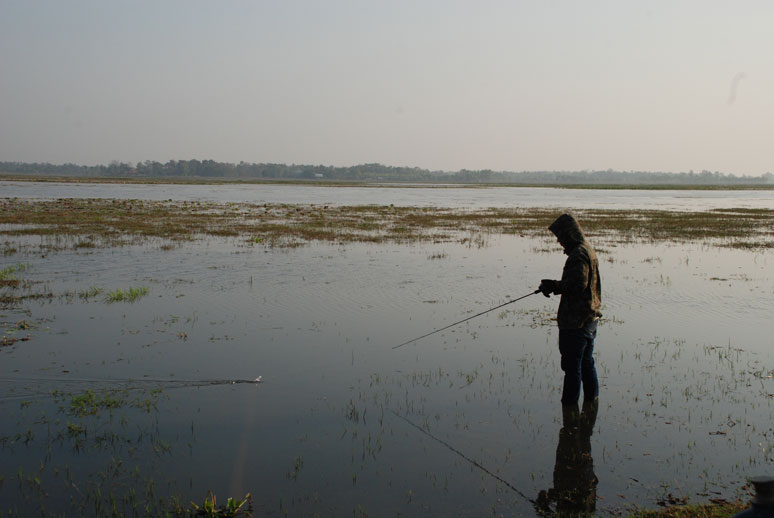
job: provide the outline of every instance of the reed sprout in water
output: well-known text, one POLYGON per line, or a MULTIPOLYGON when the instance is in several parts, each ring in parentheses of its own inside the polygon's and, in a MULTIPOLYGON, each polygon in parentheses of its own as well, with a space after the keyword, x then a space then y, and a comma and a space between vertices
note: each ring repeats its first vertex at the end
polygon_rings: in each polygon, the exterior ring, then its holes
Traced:
POLYGON ((133 303, 148 294, 148 287, 132 287, 125 290, 121 289, 117 289, 111 292, 108 292, 105 298, 105 303, 126 302, 133 303))

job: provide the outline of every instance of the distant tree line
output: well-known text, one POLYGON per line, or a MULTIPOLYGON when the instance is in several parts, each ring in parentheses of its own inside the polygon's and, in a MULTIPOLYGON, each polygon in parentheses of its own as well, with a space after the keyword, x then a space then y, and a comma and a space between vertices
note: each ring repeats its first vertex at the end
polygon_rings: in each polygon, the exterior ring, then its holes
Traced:
POLYGON ((74 176, 83 177, 156 177, 246 179, 294 179, 383 182, 510 184, 535 184, 568 185, 574 184, 673 185, 753 185, 774 184, 774 174, 768 172, 760 176, 736 176, 719 172, 702 171, 697 173, 693 171, 676 173, 636 171, 530 171, 516 172, 485 170, 461 170, 456 172, 434 171, 413 167, 395 167, 374 163, 343 167, 316 165, 295 165, 264 163, 231 163, 195 159, 191 160, 171 160, 165 163, 154 161, 139 162, 135 164, 114 161, 106 165, 85 166, 68 163, 59 165, 43 163, 0 162, 0 173, 26 175, 74 176))

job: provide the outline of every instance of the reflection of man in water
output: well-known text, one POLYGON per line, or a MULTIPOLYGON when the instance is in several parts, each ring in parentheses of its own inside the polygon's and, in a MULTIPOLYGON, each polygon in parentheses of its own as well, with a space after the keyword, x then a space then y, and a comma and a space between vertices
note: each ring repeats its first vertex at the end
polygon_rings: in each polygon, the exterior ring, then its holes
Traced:
POLYGON ((579 412, 577 404, 563 406, 563 425, 560 431, 553 477, 553 488, 539 493, 536 504, 537 511, 542 514, 551 512, 551 503, 555 504, 555 512, 562 516, 567 515, 590 514, 595 511, 597 478, 594 472, 590 438, 596 421, 598 406, 598 400, 584 402, 582 412, 579 412))

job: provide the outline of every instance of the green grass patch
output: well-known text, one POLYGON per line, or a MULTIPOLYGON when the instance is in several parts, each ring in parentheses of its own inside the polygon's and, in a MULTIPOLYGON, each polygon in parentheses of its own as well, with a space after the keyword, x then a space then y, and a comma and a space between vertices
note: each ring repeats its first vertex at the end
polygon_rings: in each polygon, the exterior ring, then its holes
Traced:
POLYGON ((187 516, 218 517, 226 518, 247 517, 252 516, 252 498, 249 493, 245 495, 244 499, 240 500, 232 498, 228 498, 225 504, 218 507, 215 494, 210 492, 201 505, 191 502, 191 507, 187 509, 177 508, 174 510, 175 516, 187 516))
MULTIPOLYGON (((101 411, 123 408, 133 408, 149 413, 155 406, 162 393, 161 389, 154 389, 139 396, 130 396, 130 389, 108 389, 97 392, 90 390, 80 393, 69 393, 56 390, 50 394, 60 403, 60 409, 69 416, 79 418, 98 415, 101 411)), ((85 427, 80 423, 67 423, 67 432, 71 435, 85 432, 85 427)))
POLYGON ((16 273, 20 272, 24 272, 27 268, 27 266, 21 263, 15 265, 11 265, 4 268, 0 270, 0 281, 13 281, 17 280, 16 273))
POLYGON ((117 392, 106 392, 99 395, 90 390, 82 394, 73 395, 70 401, 69 414, 80 417, 91 415, 96 415, 100 410, 118 408, 124 406, 127 402, 125 395, 117 392))
POLYGON ((125 290, 121 289, 117 289, 106 294, 105 301, 107 303, 126 302, 133 303, 147 295, 149 291, 147 287, 132 287, 125 290))
MULTIPOLYGON (((0 270, 0 288, 6 287, 13 289, 17 288, 21 285, 21 281, 17 278, 16 274, 26 270, 27 266, 21 263, 8 266, 0 270)), ((4 295, 0 297, 0 303, 7 305, 10 299, 16 298, 9 295, 4 295)))
POLYGON ((729 518, 744 510, 750 508, 750 505, 741 501, 729 502, 721 501, 717 503, 690 505, 678 505, 668 506, 662 509, 650 510, 639 510, 627 515, 626 518, 729 518))
POLYGON ((77 296, 83 300, 87 300, 98 296, 103 293, 103 289, 96 286, 92 286, 87 289, 79 291, 77 296))

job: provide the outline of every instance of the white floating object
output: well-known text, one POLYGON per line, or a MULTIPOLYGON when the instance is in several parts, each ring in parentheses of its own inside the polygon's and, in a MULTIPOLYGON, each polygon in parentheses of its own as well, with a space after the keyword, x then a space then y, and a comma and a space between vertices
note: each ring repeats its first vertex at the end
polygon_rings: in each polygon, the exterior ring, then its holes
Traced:
POLYGON ((255 378, 254 382, 257 383, 261 383, 262 381, 262 376, 257 376, 259 377, 255 378))

